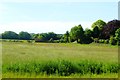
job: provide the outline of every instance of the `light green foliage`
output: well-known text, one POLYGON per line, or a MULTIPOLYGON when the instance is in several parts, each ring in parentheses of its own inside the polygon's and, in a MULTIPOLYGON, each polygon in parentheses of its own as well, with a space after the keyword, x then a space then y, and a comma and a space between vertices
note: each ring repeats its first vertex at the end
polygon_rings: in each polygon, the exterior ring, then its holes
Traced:
POLYGON ((117 39, 116 41, 115 37, 111 36, 109 42, 111 45, 116 45, 117 43, 117 39))
POLYGON ((117 40, 117 44, 120 45, 120 28, 116 30, 115 35, 115 39, 117 40))
POLYGON ((107 24, 102 20, 98 20, 92 24, 92 28, 95 28, 97 26, 99 29, 100 30, 104 29, 102 28, 107 24))
POLYGON ((83 38, 84 34, 84 33, 83 29, 81 25, 77 25, 79 26, 76 26, 72 28, 71 29, 70 33, 71 37, 75 40, 77 40, 77 42, 81 39, 83 38))

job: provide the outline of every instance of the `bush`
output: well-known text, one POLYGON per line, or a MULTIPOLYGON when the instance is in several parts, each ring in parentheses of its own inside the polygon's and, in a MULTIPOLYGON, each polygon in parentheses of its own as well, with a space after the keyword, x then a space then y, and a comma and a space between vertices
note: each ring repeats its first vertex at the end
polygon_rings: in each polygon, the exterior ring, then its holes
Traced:
POLYGON ((106 44, 110 43, 109 42, 109 40, 107 39, 103 42, 106 44))
POLYGON ((97 42, 101 43, 105 43, 105 40, 103 39, 101 39, 97 42))
POLYGON ((111 45, 116 45, 117 44, 117 40, 112 36, 111 35, 109 42, 111 45))

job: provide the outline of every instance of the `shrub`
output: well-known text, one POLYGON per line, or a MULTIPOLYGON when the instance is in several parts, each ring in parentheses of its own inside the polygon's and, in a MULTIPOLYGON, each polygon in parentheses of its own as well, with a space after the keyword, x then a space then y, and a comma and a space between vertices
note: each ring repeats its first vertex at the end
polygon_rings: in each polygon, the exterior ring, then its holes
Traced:
POLYGON ((106 42, 105 41, 104 39, 101 39, 97 42, 102 43, 106 42))
POLYGON ((112 36, 111 35, 109 42, 111 45, 116 45, 117 43, 116 39, 112 36))
POLYGON ((109 42, 109 40, 107 39, 103 42, 106 44, 110 43, 109 42))

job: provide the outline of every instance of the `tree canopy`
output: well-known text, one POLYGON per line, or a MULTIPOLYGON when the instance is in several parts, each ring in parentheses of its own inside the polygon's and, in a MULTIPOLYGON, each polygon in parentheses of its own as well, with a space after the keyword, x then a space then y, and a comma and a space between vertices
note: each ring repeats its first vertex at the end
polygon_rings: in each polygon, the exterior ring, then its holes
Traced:
POLYGON ((108 38, 106 39, 110 38, 111 34, 113 36, 115 36, 115 32, 119 27, 120 29, 120 20, 112 20, 111 22, 110 20, 104 28, 102 32, 102 35, 106 37, 104 38, 108 38))
POLYGON ((18 39, 19 38, 18 34, 12 31, 4 31, 6 32, 2 33, 2 38, 5 39, 18 39))
POLYGON ((83 35, 84 37, 84 32, 82 27, 83 26, 80 25, 76 26, 72 28, 71 29, 70 33, 72 38, 75 40, 77 40, 77 43, 81 38, 82 40, 83 35))
POLYGON ((92 27, 93 29, 97 26, 100 31, 103 29, 106 24, 107 23, 102 20, 100 19, 98 20, 92 24, 92 27))
POLYGON ((31 39, 31 35, 27 32, 25 32, 21 31, 19 34, 19 39, 26 40, 30 40, 31 39))

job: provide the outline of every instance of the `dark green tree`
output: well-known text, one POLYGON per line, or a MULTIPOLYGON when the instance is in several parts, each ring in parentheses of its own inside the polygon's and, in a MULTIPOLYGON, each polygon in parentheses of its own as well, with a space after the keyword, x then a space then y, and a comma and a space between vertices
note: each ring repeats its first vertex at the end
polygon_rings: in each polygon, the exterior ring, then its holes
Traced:
POLYGON ((87 28, 86 27, 84 34, 84 35, 88 37, 92 37, 92 32, 93 34, 92 30, 91 30, 87 28))
POLYGON ((100 32, 99 28, 97 26, 93 28, 93 33, 92 34, 93 38, 99 38, 100 32))
POLYGON ((21 31, 19 34, 19 39, 24 40, 30 40, 31 39, 31 35, 27 32, 25 32, 21 31))
POLYGON ((52 37, 53 40, 57 40, 57 34, 56 34, 53 32, 49 32, 47 36, 47 37, 49 41, 52 37))
POLYGON ((88 44, 93 42, 92 35, 92 31, 91 30, 87 28, 86 30, 85 28, 84 37, 82 41, 84 44, 88 44))
POLYGON ((66 31, 65 35, 64 33, 64 38, 66 42, 70 42, 70 36, 69 31, 66 31))
POLYGON ((6 32, 2 33, 2 39, 18 39, 19 38, 18 34, 12 31, 4 31, 6 32))

